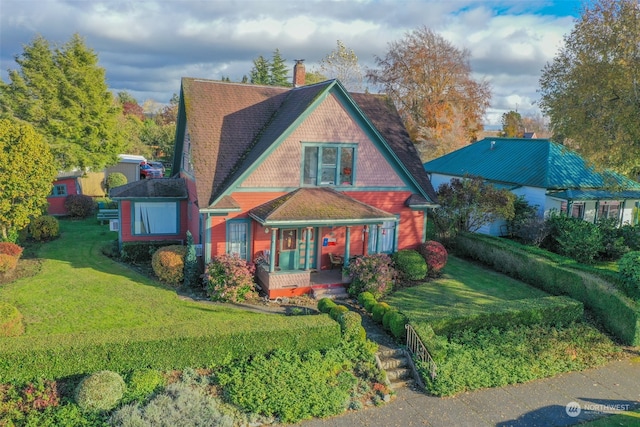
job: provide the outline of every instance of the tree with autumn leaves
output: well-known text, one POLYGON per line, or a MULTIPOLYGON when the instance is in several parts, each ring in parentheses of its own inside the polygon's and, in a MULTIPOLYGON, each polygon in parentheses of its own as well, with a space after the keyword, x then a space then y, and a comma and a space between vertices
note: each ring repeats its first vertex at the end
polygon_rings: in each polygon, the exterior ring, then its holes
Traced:
POLYGON ((367 76, 371 82, 377 85, 389 96, 396 106, 412 139, 419 149, 423 161, 444 155, 476 140, 478 134, 483 128, 482 121, 485 113, 490 104, 491 92, 489 84, 485 81, 477 81, 472 78, 469 61, 470 53, 467 49, 459 49, 442 37, 426 27, 421 27, 407 34, 403 39, 390 43, 387 53, 382 57, 376 57, 377 69, 367 71, 367 76))

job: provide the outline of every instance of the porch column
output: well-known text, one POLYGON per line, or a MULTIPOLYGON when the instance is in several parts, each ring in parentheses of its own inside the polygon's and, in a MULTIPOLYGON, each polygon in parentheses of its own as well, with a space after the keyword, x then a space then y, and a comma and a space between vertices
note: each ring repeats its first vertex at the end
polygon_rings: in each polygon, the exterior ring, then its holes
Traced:
POLYGON ((598 212, 600 204, 600 200, 596 200, 595 205, 594 223, 595 224, 597 224, 599 218, 598 216, 598 212))
POLYGON ((278 229, 276 228, 272 228, 270 249, 269 264, 269 272, 272 273, 275 271, 276 249, 276 241, 278 229))
POLYGON ((311 235, 311 231, 312 231, 311 227, 307 227, 305 230, 305 254, 304 269, 309 271, 310 267, 309 268, 310 261, 310 252, 311 240, 310 242, 311 235))
POLYGON ((345 237, 346 241, 345 246, 344 260, 343 267, 347 268, 349 264, 350 252, 350 244, 351 230, 351 226, 346 226, 346 232, 345 237))
POLYGON ((376 244, 376 254, 379 254, 380 252, 382 238, 383 228, 383 224, 379 224, 376 228, 377 233, 376 244))

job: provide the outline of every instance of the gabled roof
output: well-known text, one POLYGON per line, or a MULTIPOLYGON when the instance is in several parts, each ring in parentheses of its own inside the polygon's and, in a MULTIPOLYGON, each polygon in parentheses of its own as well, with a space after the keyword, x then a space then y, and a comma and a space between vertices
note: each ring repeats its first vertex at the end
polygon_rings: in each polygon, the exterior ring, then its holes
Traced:
POLYGON ((151 178, 132 182, 124 185, 113 188, 109 192, 109 196, 114 199, 129 199, 152 198, 166 198, 183 199, 187 198, 187 189, 185 180, 182 178, 162 178, 152 179, 151 178))
POLYGON ((372 125, 414 182, 424 198, 431 203, 436 200, 435 193, 423 169, 416 150, 396 112, 379 96, 363 94, 348 95, 336 79, 312 85, 293 88, 248 85, 189 78, 183 78, 181 92, 187 129, 191 138, 191 148, 197 186, 199 206, 205 208, 217 203, 240 177, 245 173, 277 142, 288 132, 294 129, 296 121, 302 120, 306 112, 334 88, 344 94, 349 101, 357 100, 356 108, 366 115, 365 122, 372 125))
POLYGON ((396 217, 392 214, 358 201, 344 194, 329 188, 301 188, 256 207, 249 211, 249 215, 262 224, 273 226, 282 224, 289 225, 296 222, 307 224, 341 225, 371 223, 377 223, 385 221, 395 221, 396 217))
POLYGON ((508 185, 518 185, 544 188, 552 190, 573 189, 590 189, 617 186, 628 189, 640 189, 640 184, 613 172, 598 172, 578 154, 562 146, 547 139, 530 139, 486 138, 426 163, 424 167, 427 172, 462 177, 466 175, 479 176, 493 182, 508 185))

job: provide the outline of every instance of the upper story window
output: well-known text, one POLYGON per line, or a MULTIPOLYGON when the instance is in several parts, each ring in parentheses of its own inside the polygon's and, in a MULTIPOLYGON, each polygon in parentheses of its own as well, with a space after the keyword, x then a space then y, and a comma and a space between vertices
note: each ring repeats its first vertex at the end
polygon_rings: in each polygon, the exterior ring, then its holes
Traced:
POLYGON ((51 196, 58 197, 67 195, 67 188, 66 184, 55 184, 52 189, 51 196))
POLYGON ((355 144, 324 144, 322 145, 308 145, 303 147, 303 185, 312 186, 350 186, 354 184, 355 155, 355 144))

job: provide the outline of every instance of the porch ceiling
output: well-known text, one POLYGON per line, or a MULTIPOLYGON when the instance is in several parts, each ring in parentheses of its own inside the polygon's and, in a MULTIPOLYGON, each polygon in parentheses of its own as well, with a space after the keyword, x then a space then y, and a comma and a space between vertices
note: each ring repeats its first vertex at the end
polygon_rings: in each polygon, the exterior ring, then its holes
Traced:
POLYGON ((343 225, 373 223, 380 223, 386 221, 395 221, 396 217, 392 214, 356 200, 344 194, 329 188, 301 188, 263 204, 249 211, 249 215, 254 219, 264 225, 273 226, 291 224, 320 225, 343 225))

